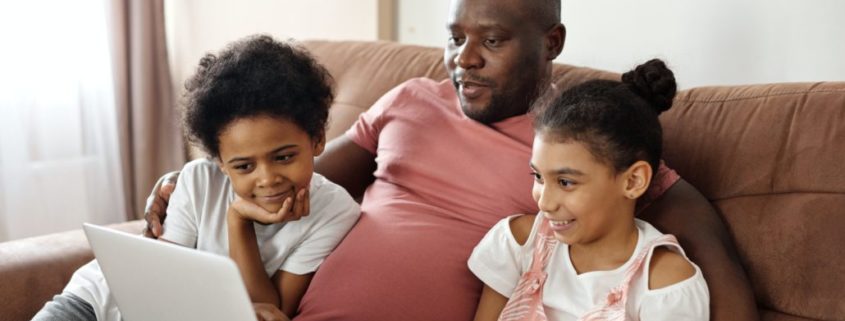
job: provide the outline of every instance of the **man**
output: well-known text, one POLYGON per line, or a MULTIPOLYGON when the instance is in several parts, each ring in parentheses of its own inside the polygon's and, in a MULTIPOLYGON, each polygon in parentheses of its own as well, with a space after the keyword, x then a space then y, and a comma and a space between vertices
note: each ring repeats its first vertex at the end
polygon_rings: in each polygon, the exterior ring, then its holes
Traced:
MULTIPOLYGON (((363 195, 361 219, 320 268, 304 297, 297 320, 453 320, 472 320, 482 285, 469 271, 466 262, 473 247, 495 222, 513 213, 537 213, 537 208, 530 194, 532 184, 528 163, 533 136, 530 117, 526 114, 537 95, 549 86, 553 60, 562 50, 566 30, 560 22, 560 0, 453 0, 448 21, 449 41, 444 53, 444 63, 452 79, 440 83, 422 79, 410 80, 386 94, 343 136, 330 142, 316 164, 316 171, 344 187, 355 197, 363 195)), ((666 232, 676 234, 692 259, 701 265, 711 289, 713 319, 751 320, 757 318, 755 302, 724 225, 708 202, 691 185, 680 179, 640 216, 666 232)), ((148 213, 148 235, 160 233, 165 191, 148 213)))

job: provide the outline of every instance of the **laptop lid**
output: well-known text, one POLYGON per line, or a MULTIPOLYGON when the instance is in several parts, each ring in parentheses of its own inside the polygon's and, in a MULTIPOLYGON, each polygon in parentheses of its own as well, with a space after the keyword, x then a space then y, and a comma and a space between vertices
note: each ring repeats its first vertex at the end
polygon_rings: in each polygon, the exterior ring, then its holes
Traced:
POLYGON ((146 320, 169 321, 199 320, 210 321, 256 320, 252 304, 235 263, 229 258, 114 230, 85 223, 83 227, 108 285, 125 321, 142 321, 146 320))

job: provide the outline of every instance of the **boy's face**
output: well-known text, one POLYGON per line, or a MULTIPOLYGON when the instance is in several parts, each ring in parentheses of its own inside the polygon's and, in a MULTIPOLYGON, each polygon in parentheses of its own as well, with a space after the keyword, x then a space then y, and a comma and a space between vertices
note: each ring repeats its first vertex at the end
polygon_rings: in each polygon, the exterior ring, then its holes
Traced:
POLYGON ((300 189, 309 188, 314 166, 314 158, 322 152, 324 145, 324 139, 316 142, 296 124, 285 119, 266 116, 237 119, 225 127, 219 137, 219 166, 230 179, 236 194, 245 200, 253 202, 270 212, 277 212, 288 197, 293 198, 300 189))

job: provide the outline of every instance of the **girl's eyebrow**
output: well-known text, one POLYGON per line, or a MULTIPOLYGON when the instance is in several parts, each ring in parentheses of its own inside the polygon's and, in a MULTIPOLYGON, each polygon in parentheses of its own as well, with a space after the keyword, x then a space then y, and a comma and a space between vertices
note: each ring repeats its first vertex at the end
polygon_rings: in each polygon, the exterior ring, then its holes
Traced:
MULTIPOLYGON (((555 174, 562 175, 584 176, 585 174, 581 171, 568 167, 564 167, 558 169, 554 171, 555 174)), ((529 165, 535 172, 539 172, 536 168, 533 163, 529 163, 529 165)))
MULTIPOLYGON (((287 144, 289 145, 284 145, 272 150, 269 154, 274 154, 282 151, 288 149, 293 148, 297 146, 296 144, 287 144)), ((234 162, 248 160, 252 158, 248 157, 233 157, 226 162, 228 163, 232 163, 234 162)))

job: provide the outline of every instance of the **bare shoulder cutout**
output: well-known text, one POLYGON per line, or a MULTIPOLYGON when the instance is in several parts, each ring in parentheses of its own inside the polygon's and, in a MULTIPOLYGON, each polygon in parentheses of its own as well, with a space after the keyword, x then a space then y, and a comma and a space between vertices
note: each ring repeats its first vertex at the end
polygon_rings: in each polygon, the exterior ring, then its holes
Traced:
POLYGON ((692 264, 685 259, 682 255, 672 251, 665 247, 655 248, 651 258, 649 270, 649 280, 648 289, 653 290, 663 288, 673 285, 690 278, 694 275, 696 271, 692 264))
POLYGON ((509 223, 511 232, 514 238, 519 245, 524 245, 528 238, 532 229, 536 216, 536 214, 527 214, 511 219, 509 223))

